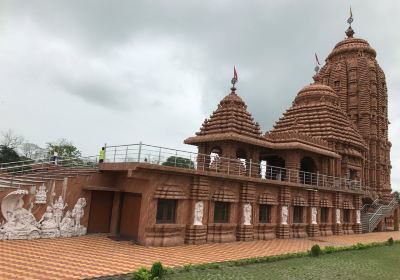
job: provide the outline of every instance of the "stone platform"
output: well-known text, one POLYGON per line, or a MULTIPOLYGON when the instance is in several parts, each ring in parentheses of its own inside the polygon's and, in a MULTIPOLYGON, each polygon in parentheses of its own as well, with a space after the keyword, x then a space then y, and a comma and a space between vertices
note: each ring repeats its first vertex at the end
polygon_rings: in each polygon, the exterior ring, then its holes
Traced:
POLYGON ((91 235, 70 238, 27 240, 14 240, 0 241, 0 279, 81 279, 104 275, 111 275, 131 272, 142 266, 150 266, 154 262, 159 261, 168 266, 181 266, 188 263, 194 264, 216 262, 262 256, 277 255, 287 253, 306 251, 313 245, 317 243, 321 246, 345 246, 361 242, 366 243, 386 241, 390 237, 400 240, 400 231, 363 234, 322 237, 306 239, 278 239, 262 241, 239 242, 196 245, 188 245, 172 247, 146 247, 135 245, 128 241, 114 241, 103 235, 91 235))

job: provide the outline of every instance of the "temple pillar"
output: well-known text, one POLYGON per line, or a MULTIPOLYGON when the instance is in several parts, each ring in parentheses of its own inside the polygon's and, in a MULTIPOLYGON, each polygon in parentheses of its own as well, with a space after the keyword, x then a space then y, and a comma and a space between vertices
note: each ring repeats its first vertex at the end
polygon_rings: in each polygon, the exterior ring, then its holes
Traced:
POLYGON ((309 212, 308 214, 310 218, 309 219, 309 223, 307 226, 307 233, 309 237, 314 237, 319 236, 319 226, 317 221, 318 209, 319 195, 317 190, 310 190, 309 189, 308 194, 309 212))
POLYGON ((189 208, 191 212, 190 217, 190 224, 186 225, 186 229, 185 244, 202 244, 206 243, 207 235, 207 218, 208 214, 206 210, 209 204, 209 182, 207 177, 194 177, 192 180, 190 194, 190 208, 189 208))
POLYGON ((279 221, 279 225, 277 226, 276 233, 276 237, 282 239, 286 239, 290 237, 290 225, 288 224, 289 218, 290 193, 289 188, 287 187, 281 187, 279 193, 279 209, 278 213, 280 217, 279 221))
POLYGON ((395 231, 399 231, 399 212, 400 208, 398 207, 397 207, 394 212, 394 229, 395 231))
POLYGON ((334 216, 334 222, 332 230, 334 235, 342 235, 343 233, 343 231, 341 221, 342 221, 341 214, 341 195, 339 192, 335 192, 333 196, 333 205, 334 209, 335 209, 333 214, 334 216))
POLYGON ((120 216, 121 210, 120 212, 121 206, 121 192, 114 192, 114 196, 113 201, 111 216, 110 225, 110 234, 113 235, 118 235, 119 233, 120 216))

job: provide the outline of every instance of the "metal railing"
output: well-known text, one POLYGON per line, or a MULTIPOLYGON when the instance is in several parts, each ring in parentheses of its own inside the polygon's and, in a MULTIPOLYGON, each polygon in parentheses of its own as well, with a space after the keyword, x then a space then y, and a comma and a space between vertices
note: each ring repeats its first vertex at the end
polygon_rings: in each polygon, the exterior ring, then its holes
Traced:
MULTIPOLYGON (((0 178, 2 182, 1 185, 6 186, 13 187, 24 175, 29 174, 39 174, 38 180, 44 180, 48 174, 45 173, 46 169, 52 167, 69 168, 76 168, 80 169, 85 168, 93 168, 97 167, 98 163, 98 156, 91 156, 87 157, 60 158, 57 160, 57 164, 52 160, 30 163, 25 163, 28 161, 21 161, 19 165, 18 162, 14 162, 6 167, 0 167, 0 178), (40 173, 41 170, 44 173, 40 173)), ((69 171, 66 169, 67 172, 75 172, 73 170, 69 171)))
POLYGON ((275 180, 296 183, 306 185, 338 189, 361 190, 361 182, 356 180, 325 175, 324 174, 308 172, 269 165, 265 162, 254 162, 251 160, 226 158, 213 154, 209 155, 167 148, 140 143, 134 144, 110 146, 105 147, 105 163, 144 163, 205 171, 234 175, 245 176, 268 180, 275 180))
POLYGON ((374 229, 379 223, 382 219, 390 215, 397 204, 397 199, 395 198, 394 197, 388 205, 380 205, 377 210, 373 213, 369 219, 368 224, 368 232, 370 232, 374 230, 374 229))

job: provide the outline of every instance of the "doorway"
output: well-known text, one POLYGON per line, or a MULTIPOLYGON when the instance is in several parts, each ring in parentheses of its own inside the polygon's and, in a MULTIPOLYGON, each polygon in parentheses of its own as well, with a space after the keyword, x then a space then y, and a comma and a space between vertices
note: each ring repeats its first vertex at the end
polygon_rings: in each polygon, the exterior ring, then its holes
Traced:
POLYGON ((120 220, 120 237, 124 239, 132 240, 137 241, 138 237, 138 232, 140 216, 141 205, 142 195, 134 193, 122 193, 122 200, 120 220))
POLYGON ((113 202, 114 196, 114 192, 108 191, 92 191, 89 216, 88 229, 87 228, 88 233, 110 233, 110 224, 113 202))

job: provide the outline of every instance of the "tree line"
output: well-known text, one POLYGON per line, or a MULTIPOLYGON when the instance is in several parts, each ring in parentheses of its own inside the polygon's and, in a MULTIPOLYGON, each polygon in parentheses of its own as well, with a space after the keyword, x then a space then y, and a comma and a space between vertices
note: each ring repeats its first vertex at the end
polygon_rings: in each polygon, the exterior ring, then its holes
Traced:
POLYGON ((59 158, 75 158, 81 156, 81 151, 69 141, 65 139, 61 139, 51 142, 46 143, 46 147, 41 147, 36 144, 26 140, 23 136, 15 133, 10 128, 9 130, 0 132, 0 163, 7 163, 26 160, 31 160, 33 161, 49 159, 57 152, 59 158))

